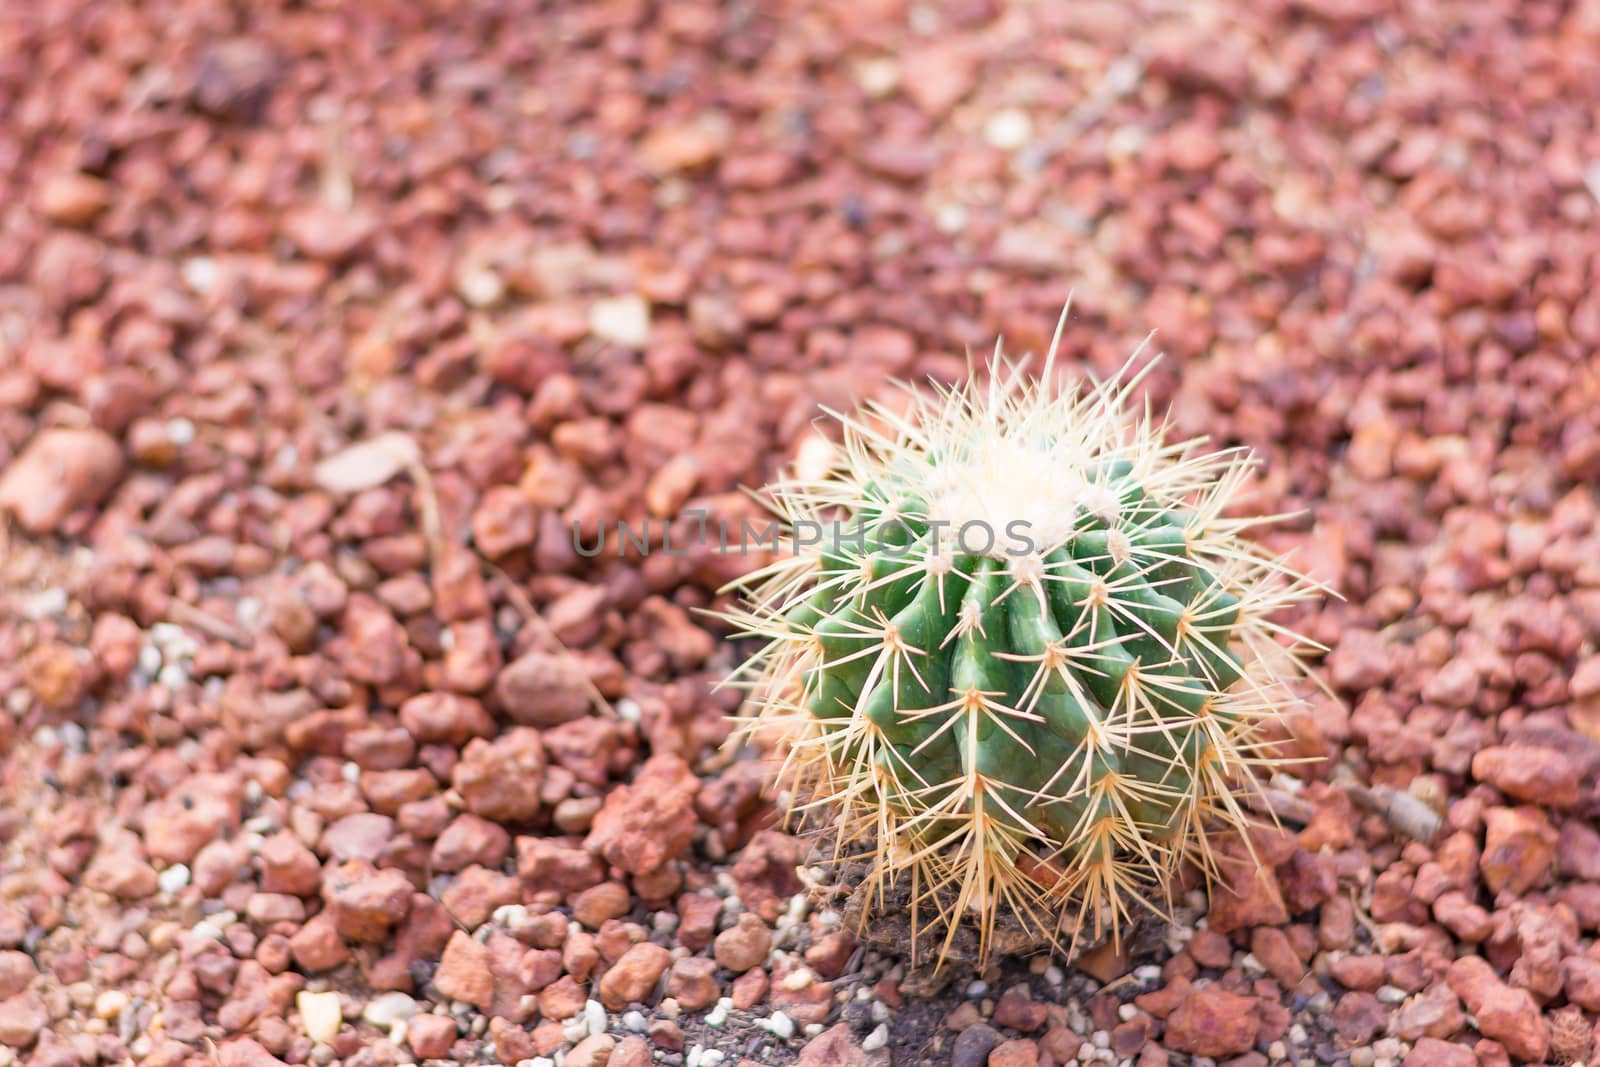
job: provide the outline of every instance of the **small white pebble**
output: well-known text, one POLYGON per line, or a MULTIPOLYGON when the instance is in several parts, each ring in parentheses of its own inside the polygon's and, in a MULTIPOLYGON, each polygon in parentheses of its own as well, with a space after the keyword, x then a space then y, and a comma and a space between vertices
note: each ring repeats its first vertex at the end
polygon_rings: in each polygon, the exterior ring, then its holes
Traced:
POLYGON ((527 910, 525 906, 520 904, 503 905, 495 909, 491 916, 491 922, 496 925, 510 928, 519 925, 527 919, 527 910))
POLYGON ((796 1028, 794 1023, 783 1011, 775 1011, 767 1018, 760 1021, 760 1025, 779 1038, 786 1041, 794 1036, 796 1028))
POLYGON ((209 257, 197 256, 186 259, 181 265, 180 272, 185 283, 196 293, 203 294, 210 292, 217 283, 219 272, 216 262, 209 257))
POLYGON ((179 863, 166 868, 158 874, 158 886, 162 892, 169 895, 177 893, 189 884, 191 879, 191 872, 186 865, 179 863))
POLYGON ((988 991, 988 984, 981 980, 975 980, 968 985, 964 994, 969 998, 979 998, 984 996, 988 991))
POLYGON ((855 79, 860 89, 870 97, 883 97, 893 91, 900 81, 899 67, 895 60, 882 57, 874 57, 858 61, 854 67, 855 79))
POLYGON ((1267 1053, 1270 1060, 1281 1061, 1287 1057, 1287 1046, 1280 1040, 1273 1042, 1268 1048, 1267 1053))
POLYGON ((591 999, 586 1002, 584 1010, 584 1019, 589 1035, 595 1035, 604 1034, 608 1028, 608 1022, 605 1009, 598 1001, 591 999))
POLYGON ((936 228, 947 234, 960 233, 965 227, 968 220, 968 213, 965 206, 957 203, 946 203, 941 205, 936 209, 934 217, 936 228))
POLYGON ((614 706, 619 718, 626 722, 639 723, 642 718, 642 708, 636 701, 630 698, 623 698, 616 701, 614 706))
POLYGON ((725 1024, 733 1007, 732 998, 724 997, 719 999, 714 1008, 706 1015, 704 1020, 707 1025, 720 1027, 725 1024))
POLYGON ((1047 966, 1043 974, 1045 982, 1053 987, 1057 987, 1063 984, 1064 980, 1064 974, 1061 968, 1056 965, 1052 964, 1047 966))
POLYGON ((352 784, 359 784, 361 774, 361 770, 360 766, 352 761, 348 761, 341 766, 341 776, 345 782, 352 784))
POLYGON ((1103 1049, 1109 1047, 1110 1043, 1109 1032, 1102 1030, 1097 1030, 1090 1037, 1091 1042, 1095 1047, 1103 1049))
POLYGON ((889 1034, 889 1026, 884 1023, 877 1026, 862 1042, 861 1049, 866 1052, 873 1052, 883 1048, 887 1045, 889 1034))
POLYGON ((362 1018, 373 1025, 381 1027, 389 1027, 415 1016, 419 1010, 417 1003, 412 997, 402 992, 393 991, 379 995, 367 1003, 362 1012, 362 1018))
POLYGON ((1118 1016, 1121 1021, 1125 1022, 1130 1021, 1138 1015, 1138 1009, 1133 1003, 1123 1003, 1118 1008, 1118 1016))
POLYGON ((873 1021, 879 1023, 885 1023, 889 1021, 890 1015, 890 1010, 887 1005, 880 1001, 874 1000, 870 1007, 870 1013, 873 1021))
POLYGON ((804 1032, 807 1037, 815 1037, 821 1034, 824 1030, 823 1024, 818 1023, 813 1023, 805 1025, 804 1032))
POLYGON ((303 1031, 314 1043, 329 1044, 338 1033, 342 1022, 342 1014, 339 994, 335 992, 323 992, 319 993, 302 990, 297 993, 295 1003, 300 1016, 303 1031))
POLYGON ((808 968, 801 967, 787 975, 782 982, 783 988, 790 991, 798 991, 806 989, 814 983, 814 976, 808 968))
POLYGON ((181 447, 193 442, 196 435, 195 425, 187 418, 178 417, 168 421, 165 427, 168 441, 181 447))
MULTIPOLYGON (((1375 991, 1375 996, 1381 1003, 1390 1004, 1398 1004, 1407 999, 1408 995, 1403 989, 1390 985, 1382 985, 1375 991)), ((1374 1046, 1375 1054, 1377 1051, 1376 1046, 1374 1046)))
POLYGON ((505 293, 505 285, 498 275, 489 269, 475 266, 459 271, 456 278, 456 291, 472 307, 487 307, 499 301, 505 293))
POLYGON ((702 1054, 700 1058, 700 1067, 717 1067, 724 1061, 726 1054, 720 1050, 714 1049, 707 1049, 702 1054))
POLYGON ((1006 108, 995 113, 987 120, 984 130, 985 139, 992 147, 1005 151, 1011 151, 1021 147, 1028 142, 1032 134, 1032 122, 1026 113, 1016 108, 1006 108))
POLYGON ((626 1013, 622 1018, 622 1025, 631 1032, 642 1033, 648 1029, 648 1021, 642 1012, 635 1010, 626 1013))
POLYGON ((591 305, 589 316, 590 331, 597 338, 628 348, 645 348, 650 336, 651 323, 649 303, 640 294, 626 294, 617 297, 598 300, 591 305))
POLYGON ((64 589, 57 587, 49 587, 24 599, 23 613, 30 619, 37 620, 61 613, 68 607, 69 599, 64 589))
POLYGON ((1385 1037, 1374 1042, 1372 1048, 1374 1053, 1379 1057, 1394 1059, 1401 1055, 1402 1049, 1401 1042, 1395 1037, 1385 1037))

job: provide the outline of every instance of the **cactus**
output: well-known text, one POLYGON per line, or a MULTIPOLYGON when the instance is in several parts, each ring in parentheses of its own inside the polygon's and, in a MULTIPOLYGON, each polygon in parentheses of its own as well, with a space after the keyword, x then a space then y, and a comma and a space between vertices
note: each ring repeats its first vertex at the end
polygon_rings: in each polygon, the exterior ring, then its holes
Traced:
POLYGON ((1204 452, 1202 440, 1165 444, 1147 412, 1129 414, 1127 399, 1142 373, 1071 391, 1050 389, 1059 326, 1041 379, 1000 362, 989 383, 911 393, 907 404, 841 417, 844 441, 833 468, 820 478, 776 483, 767 499, 794 533, 773 563, 741 583, 745 598, 730 617, 763 644, 738 675, 751 689, 748 732, 779 743, 798 811, 820 814, 844 851, 867 849, 872 893, 908 879, 913 939, 935 929, 942 963, 960 924, 971 923, 986 959, 997 917, 1011 916, 1049 942, 1115 936, 1138 909, 1162 910, 1185 862, 1216 875, 1215 832, 1246 823, 1245 795, 1277 761, 1264 728, 1291 706, 1307 641, 1270 621, 1279 608, 1308 597, 1313 585, 1240 535, 1268 518, 1236 518, 1229 511, 1253 464, 1243 450, 1204 452))

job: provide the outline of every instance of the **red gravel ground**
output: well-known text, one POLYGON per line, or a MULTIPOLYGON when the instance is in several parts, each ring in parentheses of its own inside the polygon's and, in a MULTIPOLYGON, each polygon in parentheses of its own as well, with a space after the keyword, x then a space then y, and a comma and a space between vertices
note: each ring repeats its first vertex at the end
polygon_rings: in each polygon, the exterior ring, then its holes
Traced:
POLYGON ((8 3, 0 13, 0 651, 0 1066, 489 1063, 576 1067, 1091 1063, 1460 1067, 1584 1060, 1600 1009, 1600 794, 1600 360, 1600 2, 1292 0, 1223 4, 926 2, 522 3, 147 3, 8 3), (1261 510, 1305 510, 1271 538, 1345 595, 1297 621, 1328 645, 1331 686, 1285 744, 1313 763, 1280 831, 1259 835, 1266 876, 1185 904, 1144 955, 1085 973, 1040 961, 962 977, 932 1001, 902 994, 903 966, 855 946, 833 910, 802 895, 800 844, 773 829, 758 762, 717 756, 734 696, 710 691, 738 651, 694 614, 744 561, 710 553, 584 560, 570 547, 570 523, 748 509, 738 494, 805 449, 818 403, 845 407, 898 377, 960 374, 966 347, 1039 348, 1068 289, 1077 292, 1065 349, 1081 367, 1112 370, 1150 329, 1168 354, 1148 388, 1178 428, 1262 452, 1261 510), (1444 813, 1431 845, 1353 804, 1341 781, 1394 787, 1444 813))

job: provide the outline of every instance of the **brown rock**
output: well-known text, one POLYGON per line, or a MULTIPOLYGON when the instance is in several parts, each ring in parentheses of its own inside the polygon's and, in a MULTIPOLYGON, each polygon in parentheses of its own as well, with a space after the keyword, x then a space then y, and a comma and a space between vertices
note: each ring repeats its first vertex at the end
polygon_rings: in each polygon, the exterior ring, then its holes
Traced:
POLYGON ((697 822, 693 801, 700 782, 683 758, 674 754, 659 754, 648 759, 633 782, 610 790, 584 845, 613 865, 632 874, 650 874, 682 854, 690 845, 697 822))
POLYGON ((746 912, 739 915, 736 925, 718 934, 714 942, 713 951, 717 964, 735 973, 741 973, 764 964, 771 949, 772 939, 771 931, 758 916, 746 912))
POLYGON ((487 819, 514 823, 529 820, 540 810, 540 791, 546 764, 543 746, 537 731, 526 727, 515 727, 493 741, 475 738, 467 745, 454 771, 453 785, 468 810, 487 819))
POLYGON ((473 738, 488 738, 494 736, 495 722, 478 700, 455 693, 439 692, 425 692, 412 697, 401 704, 398 714, 401 724, 419 744, 444 744, 459 748, 473 738))
POLYGON ((35 534, 52 532, 74 511, 100 503, 115 487, 122 476, 124 459, 116 440, 99 430, 57 428, 40 431, 0 474, 0 511, 10 511, 24 527, 35 534))
POLYGON ((1174 1050, 1214 1058, 1246 1052, 1254 1045, 1257 1027, 1255 998, 1230 993, 1214 985, 1198 990, 1192 990, 1188 998, 1167 1017, 1165 1043, 1174 1050))
POLYGON ((650 1045, 643 1037, 629 1036, 618 1042, 606 1067, 651 1067, 652 1057, 650 1045))
POLYGON ((900 64, 900 87, 916 105, 932 117, 938 117, 967 95, 975 84, 978 58, 972 49, 959 42, 934 43, 910 50, 902 58, 900 64))
POLYGON ((1505 808, 1497 807, 1485 811, 1485 846, 1480 862, 1480 872, 1492 893, 1507 891, 1519 895, 1544 882, 1549 876, 1554 860, 1558 835, 1543 811, 1534 807, 1505 808))
POLYGON ((339 210, 318 205, 292 209, 283 218, 283 232, 311 260, 330 262, 346 259, 365 246, 378 229, 378 221, 372 214, 358 210, 339 210))
POLYGON ((852 1037, 848 1024, 839 1023, 809 1041, 801 1050, 796 1067, 866 1067, 868 1057, 856 1044, 852 1037))
POLYGON ((1413 1041, 1423 1037, 1443 1039, 1454 1036, 1464 1028, 1466 1021, 1457 996, 1446 983, 1438 983, 1406 1001, 1391 1019, 1391 1032, 1404 1040, 1413 1041))
POLYGON ((436 871, 453 872, 475 865, 497 869, 503 862, 510 850, 511 840, 509 833, 502 827, 469 812, 457 816, 435 841, 431 856, 431 864, 436 871))
POLYGON ((324 831, 319 846, 335 863, 354 859, 376 861, 384 855, 395 835, 395 824, 393 818, 372 812, 355 812, 336 820, 324 831))
POLYGON ((447 1059, 459 1033, 459 1029, 455 1020, 447 1015, 424 1013, 413 1017, 406 1023, 406 1042, 419 1059, 447 1059))
POLYGON ((770 978, 764 969, 753 969, 738 977, 732 982, 729 995, 736 1009, 747 1011, 752 1009, 766 997, 770 989, 770 978))
POLYGON ((1221 153, 1221 147, 1214 127, 1204 122, 1187 122, 1167 132, 1165 142, 1168 160, 1179 170, 1193 172, 1207 170, 1215 164, 1221 153))
POLYGON ((1571 807, 1582 800, 1583 765, 1563 750, 1530 745, 1497 745, 1479 751, 1473 758, 1471 766, 1473 776, 1494 786, 1502 792, 1518 800, 1552 807, 1571 807))
POLYGON ((250 38, 236 37, 208 43, 198 54, 194 70, 193 101, 198 109, 217 118, 237 122, 258 122, 283 68, 282 60, 267 44, 250 38))
POLYGON ((589 929, 597 929, 608 920, 619 918, 627 914, 631 907, 631 896, 626 887, 614 882, 605 882, 582 891, 571 900, 572 916, 589 929))
POLYGON ((716 1002, 721 990, 715 976, 717 964, 712 960, 702 957, 684 957, 674 962, 669 972, 665 994, 676 999, 683 1008, 689 1011, 698 1011, 709 1007, 716 1002))
POLYGON ((1423 698, 1429 702, 1453 709, 1470 708, 1476 700, 1480 691, 1481 683, 1477 668, 1470 659, 1458 658, 1449 661, 1434 674, 1424 685, 1422 691, 1423 698))
POLYGON ((38 974, 38 969, 32 958, 24 952, 13 950, 0 951, 0 1000, 4 1000, 23 992, 38 974))
POLYGON ((37 192, 36 206, 40 214, 49 220, 68 226, 81 226, 93 221, 108 205, 110 198, 106 183, 89 175, 74 171, 52 176, 44 180, 37 192))
POLYGON ((393 869, 377 869, 365 860, 351 860, 337 866, 324 877, 323 894, 336 929, 342 937, 353 941, 376 942, 384 940, 392 928, 405 918, 411 904, 412 886, 402 873, 393 869))
POLYGON ((615 1039, 606 1034, 594 1034, 583 1039, 566 1054, 563 1062, 565 1067, 608 1067, 616 1043, 615 1039))
POLYGON ((152 859, 162 864, 189 863, 205 845, 238 829, 241 815, 241 786, 236 778, 221 774, 196 774, 190 776, 159 800, 145 807, 142 818, 142 834, 146 850, 152 859))
POLYGON ((1244 861, 1226 864, 1227 878, 1214 886, 1207 919, 1212 930, 1222 934, 1259 925, 1281 925, 1288 921, 1288 914, 1275 873, 1270 867, 1256 868, 1244 861))
POLYGON ((1352 991, 1340 997, 1331 1016, 1336 1033, 1347 1047, 1364 1045, 1386 1025, 1389 1011, 1374 995, 1364 992, 1352 991))
POLYGON ((218 1067, 288 1067, 285 1063, 272 1054, 260 1043, 248 1038, 237 1038, 226 1042, 217 1047, 216 1056, 218 1067))
POLYGON ((24 993, 0 1001, 0 1044, 12 1049, 26 1049, 34 1043, 40 1032, 49 1022, 49 1015, 41 998, 34 993, 24 993))
POLYGON ((590 709, 591 697, 587 676, 579 662, 571 654, 553 654, 535 651, 525 654, 504 667, 495 681, 493 691, 498 706, 513 721, 526 726, 543 728, 555 726, 582 717, 590 709))
POLYGON ((518 874, 529 891, 549 893, 562 898, 599 883, 604 879, 604 868, 598 859, 574 840, 545 837, 518 837, 516 841, 518 874))
POLYGON ((1589 1011, 1600 1011, 1600 960, 1586 956, 1569 956, 1563 964, 1565 994, 1569 1001, 1589 1011))
POLYGON ((1347 955, 1333 962, 1330 969, 1334 979, 1349 990, 1371 992, 1383 984, 1385 968, 1383 956, 1355 956, 1347 955))
POLYGON ((1463 1002, 1484 1036, 1500 1042, 1517 1058, 1536 1063, 1544 1062, 1549 1050, 1549 1034, 1536 1003, 1527 990, 1513 989, 1502 982, 1487 961, 1476 955, 1457 958, 1449 967, 1448 980, 1450 987, 1463 1002))
POLYGON ((1403 1067, 1478 1067, 1479 1061, 1473 1050, 1465 1046, 1425 1036, 1417 1041, 1403 1061, 1403 1067))
POLYGON ((470 1004, 486 1011, 493 1005, 495 987, 494 979, 489 966, 489 949, 465 932, 457 929, 451 936, 433 978, 434 986, 444 995, 454 1000, 470 1004))
POLYGON ((497 559, 533 544, 537 531, 537 511, 532 501, 517 488, 510 486, 495 486, 487 490, 472 519, 473 541, 488 558, 497 559))
POLYGON ((347 603, 338 645, 335 650, 345 674, 356 681, 379 686, 386 685, 396 680, 404 669, 408 642, 405 632, 389 611, 376 600, 362 595, 354 595, 347 603))
POLYGON ((521 897, 521 888, 518 879, 487 867, 472 865, 464 869, 448 886, 440 897, 440 902, 455 920, 469 929, 475 929, 488 921, 498 908, 518 903, 521 897))
POLYGON ((29 689, 46 708, 58 710, 70 708, 85 696, 95 680, 94 662, 88 651, 57 641, 47 641, 36 646, 25 659, 23 667, 24 680, 29 689))
POLYGON ((1252 931, 1251 952, 1264 967, 1286 988, 1293 988, 1305 973, 1304 963, 1295 952, 1283 930, 1277 927, 1257 927, 1252 931))
POLYGON ((268 837, 263 841, 258 853, 261 864, 261 889, 266 892, 310 896, 316 894, 322 883, 321 865, 316 856, 291 831, 284 829, 268 837))
POLYGON ((666 949, 648 942, 642 942, 631 947, 602 976, 598 985, 599 1000, 610 1010, 620 1011, 635 1003, 645 1003, 654 990, 656 984, 671 962, 670 955, 666 949))
POLYGON ((1006 990, 997 1002, 992 1017, 995 1024, 1026 1033, 1036 1030, 1043 1026, 1047 1018, 1046 1005, 1032 1000, 1027 985, 1016 985, 1006 990))
POLYGON ((549 1019, 560 1020, 570 1019, 584 1008, 587 997, 585 990, 571 975, 564 975, 538 993, 537 1002, 540 1013, 549 1019))
POLYGON ((1013 1039, 999 1044, 990 1052, 987 1062, 987 1067, 1037 1067, 1039 1062, 1037 1046, 1034 1041, 1027 1039, 1013 1039))
POLYGON ((307 973, 316 973, 332 969, 341 965, 349 958, 349 951, 335 926, 332 915, 326 911, 309 920, 290 936, 290 949, 297 965, 307 973))
POLYGON ((154 894, 158 887, 158 875, 145 858, 145 851, 137 834, 121 828, 111 828, 102 834, 101 841, 93 859, 83 876, 84 884, 91 889, 108 893, 124 901, 136 900, 154 894))

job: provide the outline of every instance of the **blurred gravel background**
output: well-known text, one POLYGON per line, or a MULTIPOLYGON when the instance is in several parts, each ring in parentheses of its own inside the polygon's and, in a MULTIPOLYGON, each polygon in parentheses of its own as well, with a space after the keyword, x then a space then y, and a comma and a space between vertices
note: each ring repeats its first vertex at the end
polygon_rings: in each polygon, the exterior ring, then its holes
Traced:
POLYGON ((1585 1060, 1599 1008, 1600 531, 1600 2, 1289 0, 1237 3, 768 2, 13 3, 0 19, 0 1066, 500 1063, 532 1067, 901 1064, 1450 1067, 1585 1060), (825 452, 813 415, 879 393, 888 377, 956 377, 1002 333, 1013 352, 1041 347, 1069 290, 1076 293, 1064 350, 1080 368, 1111 371, 1151 329, 1167 354, 1147 389, 1177 429, 1262 453, 1261 510, 1303 511, 1270 538, 1345 596, 1297 621, 1327 644, 1332 685, 1283 745, 1317 757, 1284 830, 1259 835, 1267 876, 1184 906, 1149 954, 963 975, 935 1000, 904 996, 904 967, 856 947, 835 913, 800 896, 804 846, 775 828, 757 762, 716 755, 735 696, 710 691, 736 653, 694 613, 748 560, 714 554, 579 557, 569 529, 701 509, 734 521, 753 512, 736 489, 825 452), (1407 791, 1444 815, 1430 847, 1355 806, 1336 778, 1407 791))

